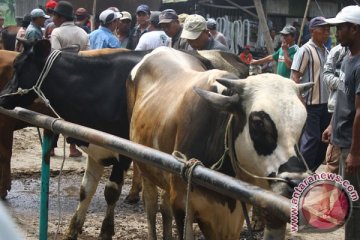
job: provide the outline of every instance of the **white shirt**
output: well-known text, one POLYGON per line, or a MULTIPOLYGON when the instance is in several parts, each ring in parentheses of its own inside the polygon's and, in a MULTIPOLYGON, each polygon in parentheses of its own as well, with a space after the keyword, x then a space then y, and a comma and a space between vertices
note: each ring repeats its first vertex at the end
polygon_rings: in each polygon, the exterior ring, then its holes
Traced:
POLYGON ((56 28, 52 31, 50 39, 51 39, 51 45, 53 49, 59 49, 71 46, 72 45, 79 45, 81 51, 84 50, 88 50, 89 48, 89 41, 88 34, 81 28, 75 25, 73 21, 70 21, 62 23, 60 27, 56 28))
POLYGON ((154 31, 148 32, 142 35, 139 40, 138 44, 135 49, 136 50, 151 50, 161 46, 166 46, 170 47, 171 45, 171 38, 168 37, 165 32, 160 30, 161 31, 154 31))

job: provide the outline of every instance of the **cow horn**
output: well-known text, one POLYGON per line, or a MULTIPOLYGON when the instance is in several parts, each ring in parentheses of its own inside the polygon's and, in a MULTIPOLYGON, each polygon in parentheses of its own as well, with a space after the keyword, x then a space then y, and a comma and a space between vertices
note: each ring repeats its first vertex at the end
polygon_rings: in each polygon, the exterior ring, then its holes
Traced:
POLYGON ((297 86, 299 90, 300 94, 304 94, 314 86, 314 83, 311 82, 307 83, 297 84, 297 86))
POLYGON ((241 80, 237 80, 226 78, 220 78, 215 80, 219 82, 219 83, 230 89, 235 91, 236 92, 241 94, 246 83, 245 82, 241 80))
POLYGON ((204 99, 214 107, 223 111, 233 112, 233 111, 236 107, 239 101, 239 95, 237 94, 230 96, 225 96, 220 94, 194 87, 194 91, 201 97, 204 99))

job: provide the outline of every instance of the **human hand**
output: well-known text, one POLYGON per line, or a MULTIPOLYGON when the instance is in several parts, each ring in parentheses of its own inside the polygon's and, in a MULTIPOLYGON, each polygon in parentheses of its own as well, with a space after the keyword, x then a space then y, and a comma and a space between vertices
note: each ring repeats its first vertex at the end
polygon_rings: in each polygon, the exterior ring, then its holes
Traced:
POLYGON ((323 142, 328 144, 329 143, 330 143, 332 132, 332 127, 330 124, 324 131, 322 134, 322 140, 323 142))
POLYGON ((284 51, 288 51, 289 45, 284 41, 282 41, 281 47, 283 50, 284 51))
POLYGON ((349 153, 345 162, 346 164, 346 172, 351 175, 356 174, 360 169, 360 156, 358 155, 354 155, 350 153, 349 153))

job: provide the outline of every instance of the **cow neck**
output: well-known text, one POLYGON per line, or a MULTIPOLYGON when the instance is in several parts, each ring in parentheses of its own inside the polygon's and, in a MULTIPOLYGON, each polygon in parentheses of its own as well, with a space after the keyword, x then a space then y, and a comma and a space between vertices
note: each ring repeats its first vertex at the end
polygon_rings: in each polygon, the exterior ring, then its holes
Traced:
POLYGON ((41 90, 41 86, 43 83, 53 65, 54 61, 56 60, 59 55, 60 57, 61 51, 59 50, 55 50, 51 52, 47 59, 37 81, 35 85, 30 89, 28 90, 33 90, 44 102, 46 106, 50 108, 58 118, 62 118, 60 116, 54 109, 51 105, 49 101, 41 90))
POLYGON ((226 128, 225 135, 225 152, 229 152, 228 153, 230 157, 232 166, 234 171, 236 175, 239 179, 244 178, 242 173, 244 173, 249 176, 253 178, 265 180, 278 181, 287 182, 285 179, 276 177, 269 177, 259 176, 250 172, 241 166, 237 159, 234 144, 235 139, 233 137, 233 126, 232 128, 233 120, 234 116, 231 114, 228 121, 226 128))

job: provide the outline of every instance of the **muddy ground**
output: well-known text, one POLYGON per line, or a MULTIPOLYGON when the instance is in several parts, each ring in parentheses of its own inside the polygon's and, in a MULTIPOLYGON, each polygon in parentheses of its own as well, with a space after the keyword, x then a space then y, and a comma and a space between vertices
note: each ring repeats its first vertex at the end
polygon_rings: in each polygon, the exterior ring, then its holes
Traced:
MULTIPOLYGON (((26 128, 15 133, 12 164, 12 189, 9 193, 6 201, 4 202, 14 220, 25 239, 39 239, 40 178, 41 160, 41 149, 38 138, 37 132, 35 128, 26 128)), ((70 158, 66 157, 64 168, 60 183, 60 191, 58 192, 59 171, 62 163, 63 140, 60 136, 59 146, 56 150, 56 156, 51 158, 51 173, 49 197, 49 216, 48 233, 49 239, 61 238, 67 227, 78 203, 79 188, 86 163, 86 154, 78 158, 70 158), (62 215, 58 232, 59 214, 59 208, 62 215), (58 203, 60 200, 60 208, 58 203)), ((139 240, 146 239, 147 233, 146 220, 142 202, 134 205, 125 204, 124 200, 130 188, 131 178, 131 170, 124 185, 120 201, 117 206, 115 213, 115 234, 114 239, 135 240, 139 240)), ((103 196, 104 187, 109 171, 106 171, 89 208, 83 231, 79 238, 88 240, 96 239, 100 232, 101 224, 106 206, 103 196)), ((323 234, 287 234, 287 239, 293 239, 314 240, 318 239, 337 240, 343 239, 343 228, 334 232, 323 234)), ((161 225, 160 214, 158 214, 158 235, 160 240, 162 235, 160 225, 161 225)), ((249 234, 245 229, 242 234, 241 239, 249 239, 249 234)), ((196 239, 203 239, 200 231, 196 229, 196 239)), ((255 236, 257 240, 262 238, 262 233, 258 232, 255 236)), ((68 144, 65 148, 68 156, 68 144)), ((175 225, 173 226, 175 237, 176 235, 175 225)))

